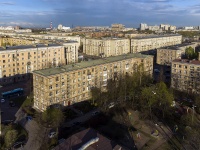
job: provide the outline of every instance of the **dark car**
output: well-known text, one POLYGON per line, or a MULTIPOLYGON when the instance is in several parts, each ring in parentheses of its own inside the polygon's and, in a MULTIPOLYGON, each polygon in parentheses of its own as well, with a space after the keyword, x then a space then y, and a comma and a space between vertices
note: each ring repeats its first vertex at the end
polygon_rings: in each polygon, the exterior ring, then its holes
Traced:
POLYGON ((11 124, 15 121, 11 120, 5 120, 1 122, 3 123, 1 124, 7 125, 11 124))
POLYGON ((17 149, 23 147, 24 147, 25 143, 26 142, 17 142, 15 143, 14 143, 12 147, 13 149, 17 149))
POLYGON ((16 104, 12 101, 9 102, 10 107, 14 107, 15 105, 16 104))
POLYGON ((82 123, 80 122, 76 121, 78 122, 74 122, 73 125, 80 125, 82 123))
POLYGON ((26 116, 26 119, 27 121, 31 121, 33 119, 32 116, 26 116))

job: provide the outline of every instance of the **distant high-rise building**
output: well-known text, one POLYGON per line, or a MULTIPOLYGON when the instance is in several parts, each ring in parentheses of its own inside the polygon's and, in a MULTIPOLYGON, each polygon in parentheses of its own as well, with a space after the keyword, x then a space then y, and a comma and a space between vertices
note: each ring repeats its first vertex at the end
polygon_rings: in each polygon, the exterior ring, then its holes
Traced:
POLYGON ((141 23, 140 26, 140 30, 144 30, 148 29, 148 25, 145 23, 141 23))
POLYGON ((52 22, 52 20, 50 24, 50 29, 53 29, 52 22))
POLYGON ((62 30, 63 27, 62 24, 59 24, 58 26, 58 30, 62 30))

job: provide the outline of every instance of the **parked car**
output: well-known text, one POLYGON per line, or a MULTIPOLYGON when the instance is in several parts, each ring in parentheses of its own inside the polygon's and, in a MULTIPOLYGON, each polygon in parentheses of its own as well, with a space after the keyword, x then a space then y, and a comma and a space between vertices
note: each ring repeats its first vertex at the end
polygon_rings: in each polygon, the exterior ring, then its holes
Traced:
POLYGON ((161 72, 157 69, 154 69, 154 72, 158 74, 159 73, 161 72))
POLYGON ((32 116, 26 116, 26 119, 27 121, 31 121, 33 119, 32 116))
POLYGON ((75 122, 73 122, 73 125, 80 125, 82 123, 79 121, 75 122))
POLYGON ((15 105, 16 104, 12 101, 9 102, 10 107, 14 107, 15 105))
POLYGON ((82 116, 83 114, 83 112, 79 110, 78 111, 82 116))
POLYGON ((4 103, 5 101, 5 99, 1 99, 1 103, 4 103))
POLYGON ((92 113, 92 116, 98 115, 100 112, 98 111, 96 111, 92 113))
POLYGON ((15 143, 14 143, 12 147, 13 149, 17 149, 23 147, 24 147, 25 143, 26 142, 17 142, 15 143))
POLYGON ((13 120, 6 120, 2 121, 2 124, 7 125, 11 124, 12 122, 13 124, 13 120))
POLYGON ((115 103, 113 102, 111 102, 108 106, 109 109, 115 106, 115 103))
POLYGON ((54 132, 50 132, 48 136, 50 138, 52 138, 56 136, 57 134, 57 133, 53 131, 54 132))

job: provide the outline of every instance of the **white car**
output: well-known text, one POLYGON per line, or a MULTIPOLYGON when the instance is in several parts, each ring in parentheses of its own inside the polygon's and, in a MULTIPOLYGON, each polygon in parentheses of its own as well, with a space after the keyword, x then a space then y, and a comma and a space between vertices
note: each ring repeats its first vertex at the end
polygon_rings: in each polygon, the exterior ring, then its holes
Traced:
POLYGON ((5 99, 1 99, 1 103, 4 103, 5 101, 5 99))
POLYGON ((52 138, 56 136, 56 132, 50 132, 48 136, 50 138, 52 138))
POLYGON ((113 102, 111 102, 108 106, 109 109, 115 106, 115 103, 113 102))

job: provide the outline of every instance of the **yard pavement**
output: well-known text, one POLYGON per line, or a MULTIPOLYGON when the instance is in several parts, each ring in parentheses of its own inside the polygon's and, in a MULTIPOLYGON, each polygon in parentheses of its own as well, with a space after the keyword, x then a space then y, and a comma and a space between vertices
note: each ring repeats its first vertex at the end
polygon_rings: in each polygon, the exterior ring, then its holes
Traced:
POLYGON ((160 122, 158 123, 154 123, 151 121, 144 121, 139 119, 139 112, 137 111, 131 111, 132 123, 134 127, 137 131, 136 132, 132 132, 132 136, 138 149, 138 150, 143 149, 154 150, 158 149, 161 145, 169 140, 173 135, 173 133, 170 128, 166 126, 160 122), (154 131, 154 133, 157 132, 158 134, 158 136, 152 134, 154 131), (139 134, 141 136, 138 136, 138 132, 139 134))

